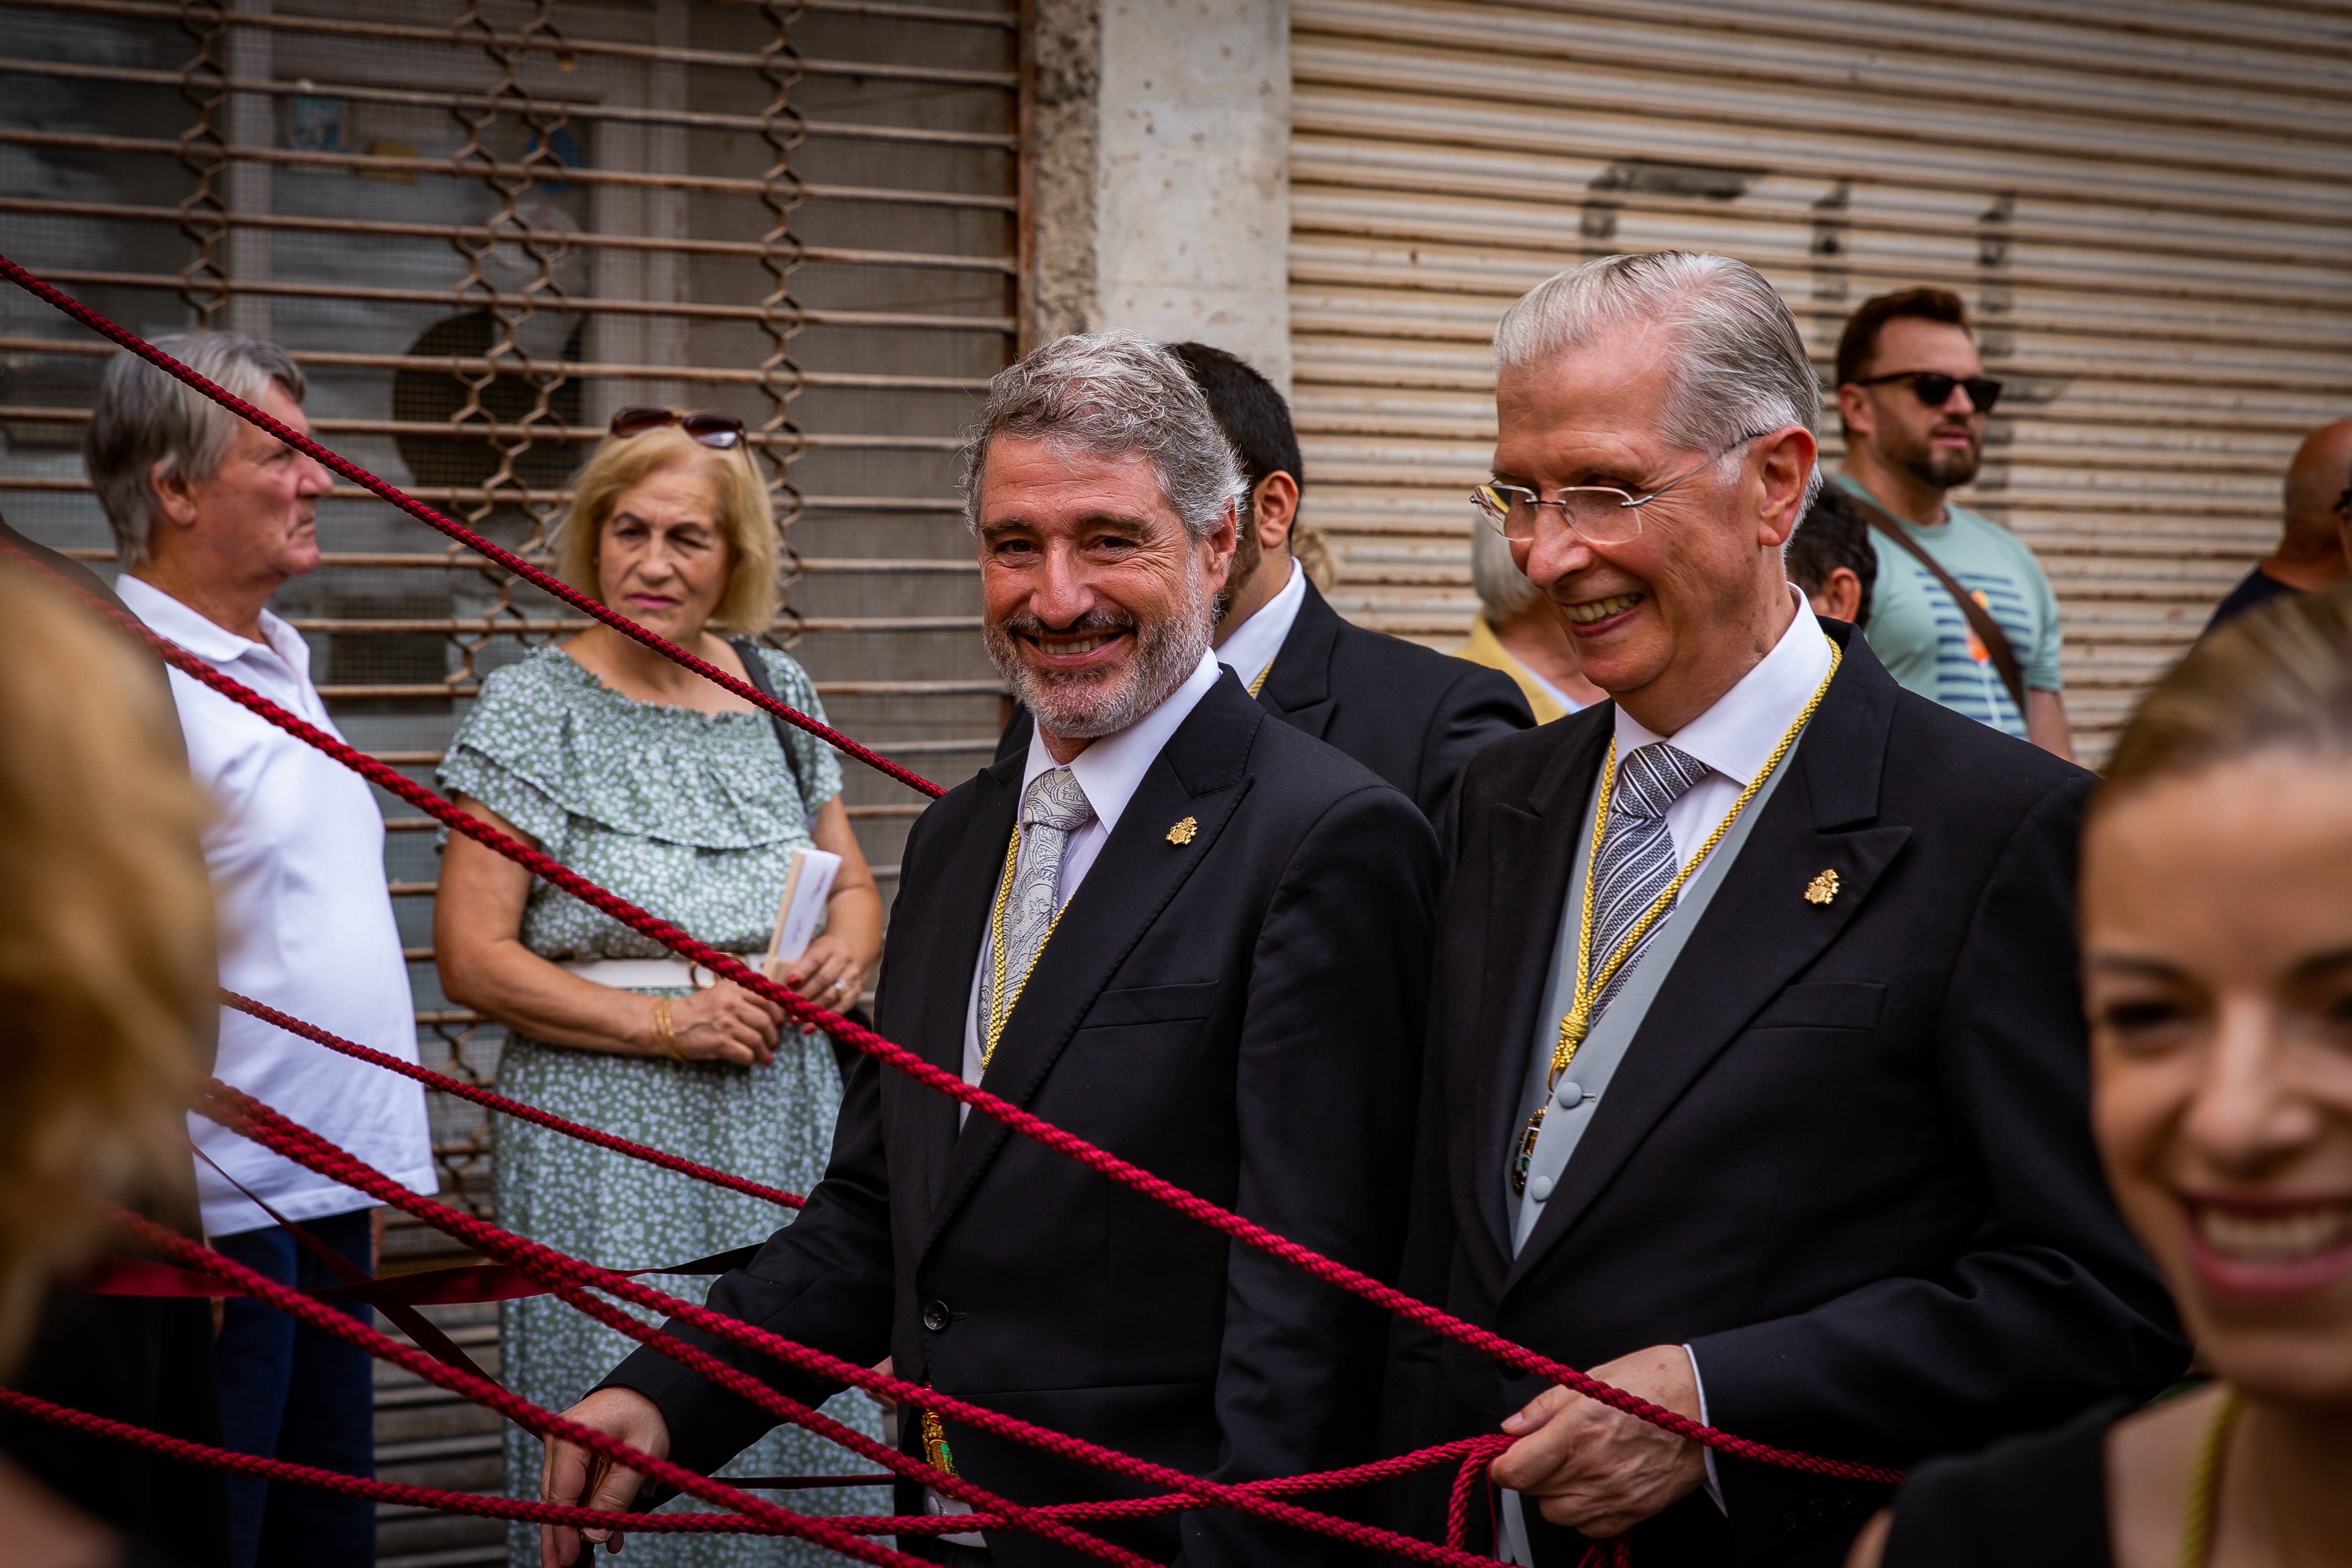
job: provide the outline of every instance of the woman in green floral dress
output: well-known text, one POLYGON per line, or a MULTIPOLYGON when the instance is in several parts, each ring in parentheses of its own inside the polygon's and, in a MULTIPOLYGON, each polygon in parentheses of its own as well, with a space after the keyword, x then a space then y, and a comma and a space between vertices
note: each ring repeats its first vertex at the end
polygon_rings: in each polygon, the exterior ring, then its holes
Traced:
MULTIPOLYGON (((880 946, 881 901, 840 802, 841 771, 828 748, 796 730, 784 743, 768 716, 710 683, 603 626, 491 674, 440 766, 440 784, 465 808, 717 948, 752 955, 767 949, 793 850, 816 846, 844 857, 821 933, 782 979, 835 1009, 853 1003, 880 946)), ((771 1184, 804 1194, 822 1178, 842 1092, 830 1041, 786 1026, 776 1005, 726 982, 705 987, 664 949, 460 836, 446 840, 435 941, 445 994, 509 1026, 499 1087, 545 1110, 771 1184)), ((740 679, 748 652, 788 705, 823 715, 809 678, 787 654, 730 644, 709 628, 764 629, 776 610, 773 512, 730 421, 655 422, 660 411, 625 411, 580 476, 563 547, 565 576, 579 587, 740 679)), ((598 1265, 626 1269, 686 1261, 763 1240, 790 1213, 507 1119, 495 1142, 497 1216, 506 1227, 598 1265)), ((504 1382, 541 1406, 560 1412, 580 1400, 634 1347, 628 1340, 548 1296, 502 1308, 504 1382)), ((746 1568, 834 1561, 824 1550, 766 1536, 637 1535, 627 1548, 635 1568, 746 1568)), ((874 1468, 826 1441, 783 1425, 725 1468, 735 1475, 835 1474, 874 1468)), ((541 1459, 538 1439, 509 1425, 505 1447, 509 1494, 538 1497, 541 1459)), ((878 1489, 793 1492, 791 1506, 814 1511, 866 1512, 887 1506, 878 1489)), ((836 1398, 827 1414, 877 1436, 879 1412, 855 1391, 836 1398)), ((539 1528, 516 1524, 509 1532, 514 1568, 538 1568, 539 1528)), ((653 1276, 648 1284, 700 1301, 708 1278, 653 1276)))

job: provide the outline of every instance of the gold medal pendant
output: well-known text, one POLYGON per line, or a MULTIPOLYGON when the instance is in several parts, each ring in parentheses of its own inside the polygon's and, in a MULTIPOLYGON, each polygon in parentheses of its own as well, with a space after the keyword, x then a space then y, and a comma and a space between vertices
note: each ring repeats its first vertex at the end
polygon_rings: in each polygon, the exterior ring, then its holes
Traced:
POLYGON ((1548 1098, 1545 1104, 1538 1108, 1525 1126, 1514 1160, 1510 1175, 1512 1189, 1515 1195, 1524 1194, 1528 1181, 1532 1157, 1549 1101, 1548 1098))

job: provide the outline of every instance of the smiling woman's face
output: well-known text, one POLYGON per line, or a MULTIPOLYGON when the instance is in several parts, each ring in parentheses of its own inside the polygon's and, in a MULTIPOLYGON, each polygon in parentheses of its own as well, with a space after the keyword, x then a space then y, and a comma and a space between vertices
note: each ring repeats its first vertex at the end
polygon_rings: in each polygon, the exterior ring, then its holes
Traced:
POLYGON ((2086 995, 2093 1040, 2095 1129, 2111 1182, 2127 1219, 2168 1277, 2194 1340, 2217 1373, 2248 1392, 2289 1404, 2340 1407, 2352 1404, 2352 763, 2273 751, 2150 781, 2103 807, 2085 834, 2082 899, 2086 995))
POLYGON ((601 533, 597 569, 604 603, 673 642, 688 643, 698 635, 725 592, 734 552, 718 523, 719 497, 708 463, 692 460, 661 468, 616 497, 601 533))

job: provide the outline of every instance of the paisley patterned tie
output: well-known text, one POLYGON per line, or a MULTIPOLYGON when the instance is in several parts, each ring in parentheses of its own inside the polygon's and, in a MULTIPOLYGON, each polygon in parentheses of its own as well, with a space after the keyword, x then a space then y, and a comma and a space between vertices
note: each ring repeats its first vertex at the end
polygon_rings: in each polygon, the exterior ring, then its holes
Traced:
MULTIPOLYGON (((1024 791, 1020 816, 1022 840, 1007 904, 1004 930, 1005 952, 1003 972, 1010 1006, 1039 952, 1061 903, 1060 877, 1071 835, 1095 819, 1096 814, 1070 769, 1064 765, 1039 775, 1024 791)), ((983 968, 981 1009, 983 1020, 995 1016, 994 965, 983 968)))
MULTIPOLYGON (((1665 816, 1669 807, 1711 772, 1707 765, 1663 741, 1637 747, 1620 761, 1610 801, 1609 817, 1594 873, 1594 927, 1591 963, 1597 970, 1674 877, 1679 863, 1665 816)), ((1595 1022, 1634 967, 1642 949, 1638 948, 1614 973, 1591 1010, 1595 1022)), ((1654 922, 1642 939, 1644 949, 1660 927, 1654 922)))

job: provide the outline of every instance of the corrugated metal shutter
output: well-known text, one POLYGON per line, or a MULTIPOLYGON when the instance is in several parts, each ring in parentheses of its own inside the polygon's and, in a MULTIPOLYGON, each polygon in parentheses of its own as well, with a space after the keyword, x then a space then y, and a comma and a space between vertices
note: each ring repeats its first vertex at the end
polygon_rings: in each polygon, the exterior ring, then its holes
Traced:
MULTIPOLYGON (((373 9, 339 0, 0 0, 0 249, 146 335, 202 324, 260 332, 292 350, 312 380, 308 409, 326 443, 505 543, 541 550, 567 498, 562 487, 615 406, 646 401, 734 412, 754 430, 790 533, 789 610, 775 632, 810 668, 837 724, 927 773, 953 778, 989 754, 1001 717, 999 685, 978 640, 976 573, 953 493, 955 435, 1014 344, 1019 125, 1016 15, 1006 1, 431 0, 373 9)), ((353 742, 426 779, 481 675, 585 624, 359 491, 341 490, 320 510, 326 564, 274 602, 312 641, 315 674, 353 742)), ((0 295, 0 508, 29 535, 97 562, 112 556, 78 451, 105 351, 87 334, 15 289, 0 295)), ((440 999, 429 947, 435 857, 429 821, 395 807, 387 869, 409 950, 428 1062, 493 1075, 499 1031, 440 999)), ((386 1474, 445 1485, 496 1484, 496 1423, 394 1374, 379 1406, 386 1474)), ((386 1561, 498 1561, 480 1522, 385 1511, 386 1561)), ((868 855, 888 879, 917 801, 853 765, 847 796, 868 855)), ((486 1197, 487 1139, 470 1108, 436 1104, 435 1131, 449 1190, 486 1197)), ((494 1316, 460 1310, 464 1336, 495 1352, 494 1316)))
POLYGON ((2010 385, 1969 503, 2010 524, 2039 552, 2064 606, 2068 702, 2084 759, 2100 760, 2137 691, 2185 646, 2229 584, 2276 541, 2279 480, 2299 435, 2352 409, 2352 267, 2344 227, 2352 212, 2352 19, 2340 10, 2268 5, 2068 7, 1990 0, 1809 0, 1706 6, 1613 0, 1507 5, 1413 0, 1294 0, 1293 284, 1297 402, 1310 473, 1306 515, 1339 544, 1342 606, 1360 621, 1437 643, 1459 635, 1470 616, 1464 489, 1483 475, 1492 437, 1488 336, 1509 300, 1554 270, 1612 251, 1692 247, 1739 255, 1769 276, 1806 328, 1825 377, 1845 315, 1867 295, 1918 282, 1958 289, 1979 319, 1987 364, 2010 385))

